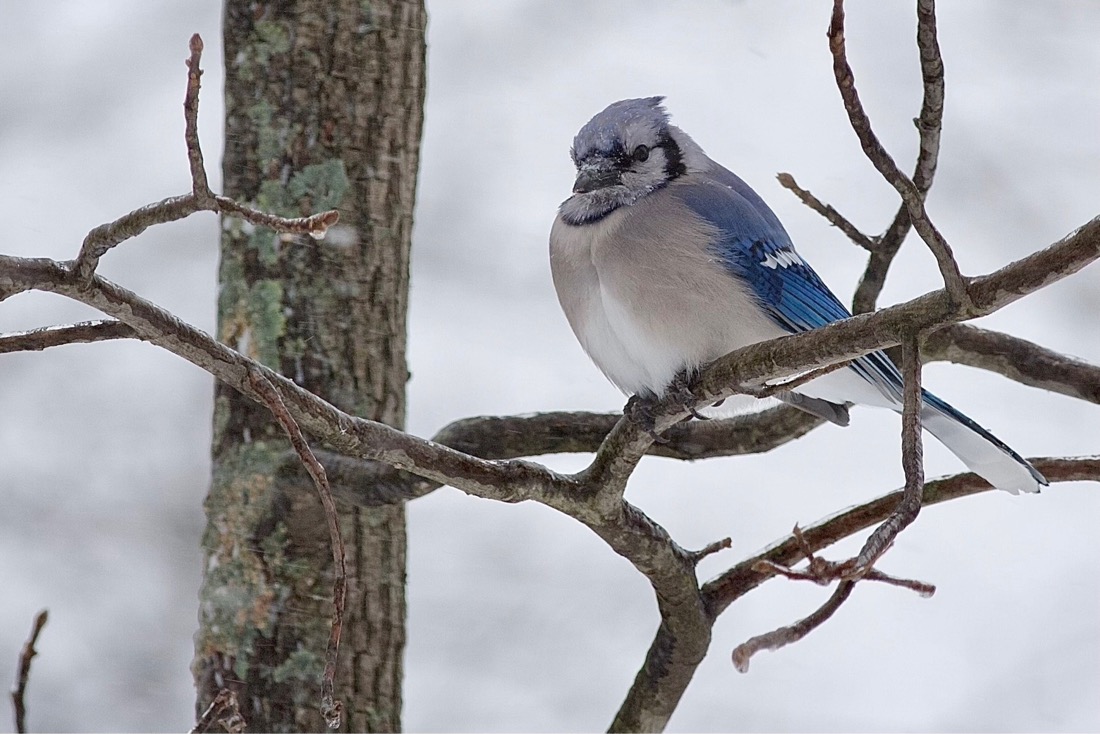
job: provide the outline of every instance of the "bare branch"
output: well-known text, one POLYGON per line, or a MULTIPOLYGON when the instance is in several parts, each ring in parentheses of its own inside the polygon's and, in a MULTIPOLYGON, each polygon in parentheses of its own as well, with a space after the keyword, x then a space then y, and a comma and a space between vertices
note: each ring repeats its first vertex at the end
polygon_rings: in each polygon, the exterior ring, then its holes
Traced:
MULTIPOLYGON (((921 346, 924 360, 945 360, 993 371, 1025 384, 1100 404, 1100 368, 1016 337, 961 324, 944 328, 926 337, 921 346)), ((458 420, 438 432, 431 440, 481 458, 504 459, 556 453, 594 453, 622 415, 579 412, 558 412, 523 416, 480 416, 458 420)), ((681 422, 664 431, 667 443, 650 445, 647 455, 689 460, 765 452, 799 437, 823 423, 820 419, 785 405, 758 413, 705 422, 681 422)), ((323 452, 321 456, 337 494, 360 506, 374 506, 413 499, 429 493, 441 485, 384 465, 323 452)), ((293 467, 301 466, 296 457, 292 457, 293 467)))
MULTIPOLYGON (((917 44, 919 49, 924 93, 920 115, 914 121, 919 133, 919 152, 911 182, 922 200, 931 187, 938 162, 944 98, 944 74, 942 58, 938 43, 934 2, 930 0, 918 0, 917 44)), ((799 188, 791 175, 779 174, 780 183, 796 194, 802 202, 840 228, 857 244, 872 252, 853 298, 853 312, 858 314, 873 311, 891 264, 911 227, 909 204, 904 201, 886 231, 880 237, 870 237, 864 234, 831 206, 823 203, 809 192, 799 188)), ((854 82, 849 69, 846 74, 838 76, 838 82, 852 83, 851 94, 855 95, 854 82)), ((842 95, 846 95, 845 85, 841 84, 842 95)), ((863 137, 858 128, 857 133, 863 143, 863 137)), ((845 96, 846 109, 849 102, 845 96)))
MULTIPOLYGON (((804 551, 794 535, 790 535, 740 562, 703 586, 703 592, 712 616, 716 617, 732 603, 771 577, 771 573, 755 570, 758 563, 765 562, 790 567, 804 557, 804 551)), ((903 496, 902 489, 832 515, 802 529, 806 544, 813 551, 818 551, 884 520, 897 506, 903 496)), ((1052 483, 1075 481, 1100 481, 1100 455, 1063 458, 1033 458, 1028 460, 1052 483)), ((928 506, 988 491, 996 491, 984 480, 971 472, 926 482, 923 493, 922 506, 928 506)))
POLYGON ((192 35, 189 44, 190 55, 187 61, 188 75, 184 105, 185 127, 185 139, 192 182, 192 194, 200 204, 205 208, 210 206, 213 195, 209 188, 198 132, 198 107, 202 70, 200 65, 203 48, 203 41, 198 33, 192 35))
POLYGON ((855 586, 855 580, 845 580, 840 582, 828 601, 808 616, 792 624, 752 638, 738 646, 732 651, 732 661, 738 671, 744 673, 748 671, 750 659, 756 653, 763 650, 773 650, 798 641, 829 619, 849 597, 855 586))
POLYGON ((969 304, 966 279, 962 276, 949 245, 930 220, 924 206, 924 195, 907 176, 900 171, 893 159, 875 135, 857 92, 853 72, 846 58, 846 47, 843 0, 834 0, 833 13, 829 31, 830 47, 834 60, 834 74, 852 127, 859 139, 866 155, 880 173, 896 189, 906 205, 912 224, 935 256, 947 290, 957 304, 964 306, 969 304))
POLYGON ((336 508, 325 470, 311 450, 297 423, 288 411, 279 393, 267 378, 258 369, 250 369, 249 382, 284 429, 294 449, 314 481, 324 509, 328 527, 335 571, 333 598, 333 612, 325 666, 321 684, 321 699, 320 710, 329 728, 336 729, 340 726, 342 715, 342 702, 334 698, 334 684, 346 601, 347 587, 346 552, 336 508))
POLYGON ((220 724, 224 730, 230 734, 239 734, 247 729, 247 724, 239 710, 239 704, 235 692, 227 688, 222 688, 204 712, 194 727, 190 730, 190 734, 204 734, 210 731, 215 724, 220 724))
MULTIPOLYGON (((98 226, 88 233, 71 268, 79 282, 86 284, 94 273, 102 256, 126 240, 134 238, 153 225, 181 220, 201 210, 236 215, 254 224, 266 226, 280 232, 296 234, 307 234, 317 239, 323 238, 328 229, 338 221, 339 215, 335 209, 306 217, 286 218, 264 213, 223 196, 216 196, 210 191, 199 140, 197 123, 203 44, 200 35, 194 34, 190 40, 187 84, 184 102, 185 140, 192 181, 192 193, 172 197, 141 207, 112 222, 98 226)), ((0 300, 12 294, 5 290, 0 290, 0 300)))
POLYGON ((91 230, 82 243, 81 250, 73 264, 73 271, 81 281, 87 281, 94 272, 101 257, 110 250, 123 242, 139 235, 151 226, 183 219, 203 209, 197 199, 191 194, 181 196, 169 197, 158 202, 144 206, 125 215, 112 222, 100 225, 91 230))
POLYGON ((48 610, 44 609, 37 614, 33 623, 32 630, 21 651, 18 668, 16 686, 11 692, 14 711, 16 733, 23 734, 27 731, 26 726, 26 716, 25 693, 29 678, 32 658, 37 654, 35 647, 38 638, 48 618, 48 610))
MULTIPOLYGON (((1100 221, 1099 217, 1044 250, 973 281, 970 289, 975 308, 965 311, 953 305, 943 290, 874 313, 857 316, 813 331, 756 344, 730 354, 707 367, 692 387, 698 405, 711 404, 741 390, 740 385, 776 380, 899 343, 911 329, 928 329, 986 314, 1077 271, 1100 257, 1100 221)), ((524 461, 488 462, 370 421, 353 418, 266 368, 258 367, 281 394, 291 414, 305 430, 322 439, 332 449, 351 456, 374 459, 481 496, 506 501, 537 499, 559 509, 579 511, 577 486, 606 486, 597 481, 609 475, 624 479, 653 441, 629 421, 620 420, 608 435, 590 468, 577 477, 567 478, 524 461)), ((255 363, 137 295, 96 275, 86 286, 63 264, 50 260, 0 255, 0 292, 35 289, 59 293, 89 305, 132 326, 139 336, 180 356, 262 403, 246 375, 255 363)), ((682 403, 658 405, 657 429, 663 431, 687 415, 682 403)), ((600 512, 613 511, 618 502, 610 501, 600 512)))
MULTIPOLYGON (((810 563, 810 570, 804 571, 776 564, 766 560, 758 561, 753 567, 754 571, 782 576, 791 580, 802 581, 810 581, 818 585, 827 586, 842 576, 851 563, 839 563, 826 560, 807 552, 806 556, 810 563), (815 565, 824 566, 821 570, 814 568, 815 565)), ((909 589, 925 597, 931 597, 936 591, 935 586, 924 582, 891 576, 871 567, 861 576, 860 581, 876 581, 909 589)))
POLYGON ((923 356, 929 360, 943 360, 991 371, 1026 385, 1100 404, 1100 367, 1041 346, 1021 338, 968 325, 956 324, 942 329, 926 337, 922 346, 923 356))
POLYGON ((47 348, 71 343, 87 343, 110 340, 139 338, 131 327, 117 320, 85 321, 71 325, 42 327, 30 330, 0 335, 0 354, 27 351, 41 351, 47 348))
POLYGON ((917 0, 917 43, 922 74, 923 92, 922 106, 918 118, 913 121, 918 129, 920 150, 915 166, 912 181, 922 197, 929 191, 933 182, 938 163, 945 95, 944 66, 939 44, 934 0, 917 0))
MULTIPOLYGON (((535 415, 470 417, 453 422, 433 436, 432 441, 483 459, 509 459, 548 454, 596 452, 623 415, 580 412, 553 412, 535 415)), ((786 404, 757 413, 701 422, 682 422, 665 431, 666 443, 650 445, 646 454, 685 460, 763 453, 804 435, 825 421, 786 404)), ((329 452, 318 452, 336 493, 348 501, 361 506, 375 506, 411 500, 434 491, 440 484, 374 461, 356 459, 329 452)), ((287 472, 296 473, 301 465, 297 457, 288 457, 287 472)))
POLYGON ((721 551, 732 547, 732 539, 728 537, 709 544, 703 548, 697 551, 692 551, 689 555, 693 563, 697 564, 705 558, 721 551))
MULTIPOLYGON (((900 490, 824 519, 804 529, 805 547, 792 534, 739 563, 703 586, 702 593, 708 619, 712 622, 732 603, 772 577, 772 571, 755 569, 762 562, 788 567, 805 557, 807 548, 813 553, 884 520, 896 507, 902 496, 900 490)), ((682 660, 691 658, 678 649, 679 639, 662 623, 649 649, 644 666, 639 672, 611 727, 610 731, 661 731, 667 722, 694 673, 694 667, 684 667, 682 660), (681 652, 675 667, 668 665, 676 652, 681 652)), ((1100 456, 1072 458, 1034 458, 1029 461, 1053 483, 1082 480, 1100 481, 1100 456)), ((929 505, 992 490, 988 483, 976 475, 967 473, 925 483, 923 505, 929 505)), ((902 585, 926 596, 935 589, 919 582, 903 581, 902 585)), ((866 578, 890 583, 891 578, 872 569, 866 578)))
POLYGON ((827 219, 832 225, 837 227, 856 244, 873 253, 878 250, 878 242, 873 238, 865 234, 833 207, 825 204, 807 190, 800 188, 791 174, 783 172, 776 176, 781 185, 791 191, 807 206, 827 219))
POLYGON ((924 482, 921 410, 922 403, 921 380, 921 364, 918 338, 913 336, 903 341, 903 366, 902 459, 905 481, 902 497, 897 506, 886 519, 868 538, 856 559, 854 571, 857 577, 875 565, 878 558, 892 545, 898 534, 915 520, 921 508, 924 482))
MULTIPOLYGON (((944 105, 944 77, 942 57, 939 49, 934 4, 925 0, 918 0, 917 43, 919 50, 923 84, 923 99, 920 113, 915 122, 919 133, 919 152, 912 179, 922 197, 930 190, 937 167, 944 105)), ((858 313, 873 311, 890 266, 911 227, 908 206, 903 202, 891 223, 878 241, 878 249, 870 258, 853 297, 853 312, 858 313)))
POLYGON ((925 583, 889 576, 874 568, 876 562, 892 545, 898 534, 915 520, 921 508, 924 483, 923 456, 920 413, 922 404, 921 365, 917 335, 910 335, 902 343, 903 355, 902 461, 906 481, 900 501, 864 544, 859 554, 853 559, 838 563, 816 557, 803 532, 796 525, 792 533, 796 543, 809 562, 809 573, 792 572, 767 559, 762 560, 752 566, 753 571, 761 572, 776 571, 789 578, 809 579, 817 583, 826 583, 831 579, 840 578, 838 586, 824 605, 798 622, 752 638, 734 649, 732 656, 735 667, 741 672, 747 672, 751 656, 764 649, 773 650, 798 641, 829 619, 849 597, 856 583, 869 578, 920 591, 924 595, 931 595, 935 588, 925 583))
POLYGON ((272 215, 246 206, 224 196, 216 196, 214 199, 216 206, 214 210, 220 213, 235 215, 255 225, 268 227, 276 231, 284 233, 309 235, 315 239, 323 239, 329 227, 333 226, 339 221, 339 213, 335 209, 303 217, 287 218, 272 215))

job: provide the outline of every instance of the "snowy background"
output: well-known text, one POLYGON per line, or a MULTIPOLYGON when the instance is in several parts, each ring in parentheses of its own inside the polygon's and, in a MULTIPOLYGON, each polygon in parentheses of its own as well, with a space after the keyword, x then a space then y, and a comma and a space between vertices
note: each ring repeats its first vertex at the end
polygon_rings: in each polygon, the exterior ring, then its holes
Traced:
MULTIPOLYGON (((868 231, 880 232, 896 209, 896 196, 861 155, 832 82, 826 43, 827 2, 429 1, 429 86, 414 248, 410 327, 409 429, 426 437, 457 417, 570 409, 618 411, 624 401, 581 353, 555 303, 545 251, 550 223, 573 178, 567 152, 575 130, 610 101, 663 93, 675 120, 711 154, 750 182, 776 210, 804 255, 845 301, 850 297, 865 255, 774 182, 784 170, 868 231)), ((210 439, 211 377, 149 344, 120 341, 0 356, 0 670, 11 676, 35 611, 50 608, 29 690, 30 725, 37 730, 185 730, 193 722, 192 653, 210 439)), ((888 556, 883 570, 937 583, 931 601, 902 590, 861 586, 835 619, 794 647, 756 657, 747 676, 733 671, 728 654, 738 642, 810 612, 829 592, 777 579, 736 605, 716 625, 714 643, 669 726, 673 731, 1098 730, 1100 722, 1100 487, 1078 483, 1021 499, 997 492, 927 510, 888 556)), ((649 584, 585 528, 539 505, 504 506, 445 489, 410 504, 409 635, 404 717, 409 731, 592 730, 606 728, 644 656, 658 620, 649 584)), ((200 131, 216 189, 221 148, 220 3, 203 0, 81 2, 0 0, 0 219, 5 253, 70 259, 89 228, 150 201, 188 190, 181 109, 187 40, 197 30, 207 41, 200 131)), ((985 273, 1048 244, 1100 213, 1100 3, 1003 3, 944 2, 939 14, 948 90, 941 164, 928 207, 968 274, 985 273)), ((900 485, 898 420, 892 413, 858 410, 849 429, 827 426, 768 455, 684 464, 658 458, 642 462, 627 495, 690 549, 729 535, 735 547, 702 565, 705 579, 791 529, 900 485)), ((939 364, 926 371, 926 383, 1027 456, 1100 453, 1100 408, 965 368, 939 364)), ((882 139, 907 170, 915 155, 920 89, 911 3, 851 3, 848 44, 860 91, 882 139)), ((213 214, 150 231, 108 255, 99 271, 209 331, 214 327, 218 227, 213 214)), ((1099 363, 1100 266, 1095 266, 980 322, 1099 363)), ((89 309, 47 294, 24 294, 0 304, 0 332, 97 317, 89 309)), ((938 286, 934 260, 918 241, 908 242, 880 302, 895 303, 938 286)), ((928 476, 963 470, 953 456, 929 441, 928 476)), ((554 468, 579 469, 587 456, 547 458, 554 468)))

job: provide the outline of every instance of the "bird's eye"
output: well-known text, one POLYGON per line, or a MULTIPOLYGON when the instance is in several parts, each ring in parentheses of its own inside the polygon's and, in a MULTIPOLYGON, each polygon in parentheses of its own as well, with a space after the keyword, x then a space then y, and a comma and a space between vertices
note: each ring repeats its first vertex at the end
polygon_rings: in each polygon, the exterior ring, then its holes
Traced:
POLYGON ((650 150, 646 145, 639 145, 633 150, 632 157, 634 161, 643 162, 647 160, 649 156, 650 150))

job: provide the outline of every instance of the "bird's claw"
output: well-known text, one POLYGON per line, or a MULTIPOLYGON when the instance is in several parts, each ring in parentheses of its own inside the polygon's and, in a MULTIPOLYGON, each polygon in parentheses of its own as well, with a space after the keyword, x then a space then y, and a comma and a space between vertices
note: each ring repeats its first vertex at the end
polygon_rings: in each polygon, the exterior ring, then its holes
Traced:
POLYGON ((669 443, 668 439, 661 436, 656 432, 656 419, 654 413, 654 407, 657 401, 657 397, 644 397, 637 395, 633 395, 629 399, 624 409, 624 414, 652 438, 654 442, 662 445, 669 443))
POLYGON ((691 379, 685 369, 677 373, 666 389, 667 393, 673 395, 680 406, 688 412, 689 416, 699 420, 710 420, 711 418, 698 412, 695 406, 695 397, 690 388, 689 384, 691 379))

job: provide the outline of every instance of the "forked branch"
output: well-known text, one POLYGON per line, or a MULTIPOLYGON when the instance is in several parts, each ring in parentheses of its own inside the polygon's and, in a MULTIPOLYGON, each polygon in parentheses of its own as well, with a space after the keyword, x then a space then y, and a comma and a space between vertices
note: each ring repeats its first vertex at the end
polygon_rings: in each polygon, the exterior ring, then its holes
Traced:
MULTIPOLYGON (((843 0, 834 0, 832 18, 829 31, 830 49, 832 53, 834 73, 852 127, 859 139, 865 154, 879 172, 898 192, 906 207, 910 221, 935 256, 947 290, 954 302, 964 307, 969 304, 966 279, 962 275, 949 245, 929 218, 924 206, 924 192, 913 181, 901 171, 874 133, 855 86, 854 74, 847 60, 843 0)), ((929 78, 940 78, 940 106, 942 110, 942 62, 936 42, 934 6, 932 0, 925 3, 930 12, 921 15, 926 25, 917 37, 932 45, 926 52, 922 50, 922 64, 925 68, 926 90, 929 78), (927 68, 933 60, 939 63, 939 73, 927 68)), ((921 153, 923 158, 927 147, 932 164, 923 168, 918 164, 918 171, 925 170, 929 186, 935 167, 935 153, 938 149, 938 116, 934 128, 937 133, 933 143, 922 139, 921 153)))
MULTIPOLYGON (((209 187, 199 140, 197 121, 202 70, 201 65, 203 42, 197 33, 189 40, 190 55, 187 61, 188 73, 184 104, 185 120, 185 142, 192 182, 192 191, 187 194, 171 197, 135 210, 114 221, 96 227, 87 235, 71 268, 79 282, 88 283, 103 255, 126 240, 134 238, 151 226, 183 219, 199 211, 208 211, 235 215, 251 223, 268 227, 283 233, 307 234, 315 238, 323 238, 329 227, 337 223, 339 215, 335 209, 305 217, 293 218, 278 217, 254 209, 226 197, 213 195, 209 187)), ((0 290, 0 300, 10 294, 0 290)))

